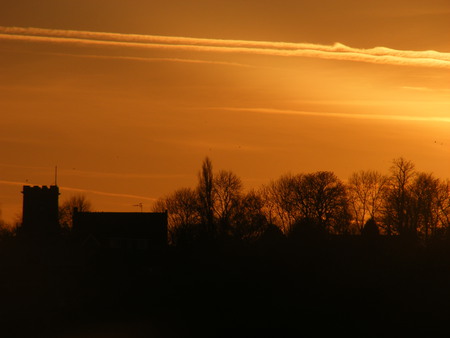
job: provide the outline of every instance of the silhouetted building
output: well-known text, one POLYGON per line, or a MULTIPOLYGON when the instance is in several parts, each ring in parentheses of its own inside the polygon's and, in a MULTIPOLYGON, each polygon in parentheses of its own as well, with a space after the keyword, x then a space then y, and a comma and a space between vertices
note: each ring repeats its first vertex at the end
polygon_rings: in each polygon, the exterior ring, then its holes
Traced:
POLYGON ((73 218, 73 229, 74 233, 82 242, 84 246, 96 246, 100 248, 119 249, 130 251, 143 251, 161 249, 167 245, 167 227, 168 221, 167 212, 159 213, 142 213, 135 212, 131 213, 115 212, 78 212, 75 207, 73 218))
POLYGON ((57 232, 59 229, 58 204, 59 196, 59 190, 58 186, 53 185, 49 187, 45 186, 23 186, 23 204, 22 227, 22 232, 44 235, 57 232))
POLYGON ((377 224, 373 218, 370 218, 365 224, 361 232, 361 235, 366 237, 375 238, 379 236, 379 229, 377 224))

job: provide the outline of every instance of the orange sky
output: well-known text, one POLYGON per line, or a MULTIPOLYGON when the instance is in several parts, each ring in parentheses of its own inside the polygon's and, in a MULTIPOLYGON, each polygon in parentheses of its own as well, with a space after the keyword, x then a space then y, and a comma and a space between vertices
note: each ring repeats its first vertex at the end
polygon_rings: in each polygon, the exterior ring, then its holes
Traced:
POLYGON ((231 169, 242 178, 247 187, 259 186, 287 172, 333 171, 344 180, 353 172, 362 169, 374 169, 386 172, 393 158, 403 156, 413 161, 419 170, 430 171, 442 178, 449 178, 450 160, 450 6, 448 1, 325 1, 187 1, 181 0, 116 2, 103 0, 65 1, 3 0, 0 15, 0 206, 5 220, 12 221, 21 211, 21 186, 25 184, 48 185, 54 182, 54 165, 58 166, 61 201, 79 191, 86 194, 97 211, 137 211, 135 204, 142 202, 148 212, 153 200, 183 186, 195 186, 197 173, 205 156, 210 156, 216 169, 231 169))

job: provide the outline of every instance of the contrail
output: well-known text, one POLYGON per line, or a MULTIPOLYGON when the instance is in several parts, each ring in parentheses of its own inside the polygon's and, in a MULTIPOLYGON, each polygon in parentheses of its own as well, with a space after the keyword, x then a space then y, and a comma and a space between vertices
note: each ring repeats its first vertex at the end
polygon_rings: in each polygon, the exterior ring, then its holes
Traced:
POLYGON ((22 182, 14 181, 12 181, 0 180, 0 185, 8 185, 17 186, 30 185, 32 184, 22 182))
POLYGON ((356 52, 378 56, 388 55, 412 58, 427 58, 445 60, 450 61, 450 53, 445 53, 434 51, 417 51, 397 50, 384 47, 377 47, 370 49, 359 49, 346 46, 340 43, 336 43, 332 46, 307 43, 277 42, 240 40, 209 39, 205 38, 179 37, 152 35, 129 34, 68 30, 61 30, 37 28, 9 27, 0 26, 0 33, 19 35, 31 35, 53 37, 77 38, 82 39, 127 42, 147 43, 158 44, 156 43, 182 45, 218 46, 225 47, 241 47, 271 49, 283 49, 290 50, 307 49, 330 52, 347 52, 351 53, 356 52))
POLYGON ((116 197, 127 198, 144 200, 153 201, 158 200, 155 198, 137 195, 128 194, 116 193, 112 193, 94 190, 76 188, 68 187, 60 187, 60 190, 64 191, 79 192, 88 193, 105 196, 116 197))
POLYGON ((59 53, 38 53, 40 54, 60 56, 65 56, 85 58, 109 59, 124 60, 134 61, 151 62, 175 62, 197 64, 207 64, 228 66, 250 68, 254 68, 254 66, 246 64, 232 62, 204 60, 202 59, 195 59, 173 58, 166 58, 144 57, 125 56, 109 55, 81 54, 59 53))
POLYGON ((94 177, 113 178, 121 179, 122 178, 130 179, 131 178, 144 179, 168 179, 181 178, 187 176, 183 174, 151 174, 129 173, 122 173, 104 172, 88 171, 63 169, 60 173, 63 176, 94 177))
MULTIPOLYGON (((113 193, 101 191, 85 189, 69 187, 61 186, 58 188, 62 191, 80 192, 84 193, 88 193, 105 196, 136 199, 152 201, 158 200, 155 198, 137 195, 117 193, 113 193)), ((25 182, 12 181, 0 180, 0 185, 4 185, 21 186, 28 185, 33 186, 38 184, 27 183, 29 182, 23 183, 25 182)))
POLYGON ((201 52, 249 54, 290 57, 304 57, 361 62, 390 65, 396 65, 443 68, 450 69, 450 53, 434 51, 421 51, 399 50, 383 47, 377 47, 369 49, 354 48, 338 43, 331 45, 326 45, 302 43, 213 39, 184 37, 177 37, 153 35, 126 34, 69 30, 61 30, 37 28, 9 27, 0 26, 0 39, 7 40, 14 40, 71 44, 83 46, 104 46, 130 48, 192 51, 201 52))
POLYGON ((268 114, 277 114, 294 115, 309 116, 326 117, 343 118, 360 119, 401 121, 422 122, 435 122, 450 123, 450 117, 424 116, 396 115, 366 114, 335 113, 323 112, 318 112, 294 110, 289 110, 265 108, 250 108, 228 107, 213 107, 212 109, 234 112, 246 112, 268 114))

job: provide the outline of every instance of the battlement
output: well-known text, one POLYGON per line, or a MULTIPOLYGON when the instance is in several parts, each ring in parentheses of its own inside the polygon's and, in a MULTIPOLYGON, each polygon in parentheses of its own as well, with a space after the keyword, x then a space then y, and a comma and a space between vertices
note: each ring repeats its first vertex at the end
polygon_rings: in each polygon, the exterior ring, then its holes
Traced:
POLYGON ((57 193, 59 196, 59 190, 58 186, 53 185, 49 186, 33 186, 25 185, 24 187, 23 185, 23 189, 22 193, 26 194, 33 193, 39 194, 46 193, 57 193))

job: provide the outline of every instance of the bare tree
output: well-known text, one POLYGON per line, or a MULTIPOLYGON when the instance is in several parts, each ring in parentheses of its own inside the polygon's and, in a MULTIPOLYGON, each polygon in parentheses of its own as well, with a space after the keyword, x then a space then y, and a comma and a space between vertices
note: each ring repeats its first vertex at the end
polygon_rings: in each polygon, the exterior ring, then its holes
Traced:
POLYGON ((85 195, 81 194, 77 194, 72 196, 61 204, 59 208, 59 222, 61 227, 69 229, 72 228, 72 224, 73 214, 75 208, 80 212, 88 212, 92 210, 92 205, 85 195))
POLYGON ((380 217, 380 213, 383 201, 383 197, 388 184, 388 178, 376 171, 368 170, 370 171, 359 171, 352 174, 348 181, 348 185, 349 203, 355 224, 359 231, 361 232, 364 226, 369 219, 378 220, 380 217))
POLYGON ((198 205, 198 195, 192 188, 181 188, 168 196, 157 200, 153 206, 153 211, 158 212, 168 211, 168 228, 170 241, 174 244, 180 244, 181 241, 194 241, 198 234, 198 226, 200 222, 200 217, 198 205))
POLYGON ((12 235, 15 229, 15 228, 11 226, 4 221, 2 217, 2 211, 0 208, 0 238, 6 237, 12 235))
POLYGON ((206 228, 206 230, 210 236, 215 236, 216 232, 214 221, 214 180, 212 162, 207 156, 203 161, 201 170, 198 175, 198 182, 197 191, 199 199, 199 210, 202 222, 202 223, 206 228))
POLYGON ((231 225, 231 219, 236 208, 238 207, 243 187, 241 179, 231 171, 227 171, 221 170, 214 178, 213 191, 214 201, 213 205, 215 214, 217 218, 221 233, 222 232, 226 232, 228 227, 231 225))
POLYGON ((393 160, 390 170, 391 174, 389 178, 388 187, 384 199, 383 213, 384 223, 388 236, 394 233, 398 233, 402 235, 416 235, 416 229, 412 226, 410 217, 412 204, 411 201, 411 187, 413 179, 416 174, 415 169, 415 165, 411 162, 401 157, 393 160))
POLYGON ((447 180, 441 182, 438 188, 438 198, 437 196, 438 212, 439 224, 442 230, 446 231, 450 230, 450 179, 445 179, 447 180))
POLYGON ((318 172, 304 175, 300 186, 301 190, 297 193, 300 199, 301 213, 304 218, 310 219, 322 226, 331 233, 345 233, 348 229, 350 218, 346 188, 344 184, 334 173, 326 171, 318 172))
POLYGON ((411 188, 412 207, 411 210, 411 226, 421 233, 426 241, 430 234, 434 235, 436 231, 438 220, 439 222, 439 205, 438 201, 439 197, 439 191, 440 181, 430 173, 418 173, 415 178, 411 188))
POLYGON ((162 212, 167 211, 169 216, 169 227, 177 227, 191 224, 198 223, 200 217, 198 211, 198 197, 195 191, 190 188, 180 188, 168 196, 160 199, 156 201, 153 207, 153 211, 158 212, 162 212))
POLYGON ((264 203, 264 212, 269 223, 276 225, 286 234, 299 216, 299 209, 296 205, 295 190, 294 186, 298 184, 300 175, 294 176, 290 174, 287 174, 282 176, 278 179, 271 182, 267 185, 263 186, 261 193, 264 203))
POLYGON ((264 202, 262 196, 258 191, 252 190, 239 198, 237 207, 235 209, 234 218, 232 226, 233 235, 241 240, 250 241, 257 239, 267 230, 269 224, 266 218, 263 210, 264 206, 264 202))
POLYGON ((286 175, 268 185, 264 190, 265 204, 265 210, 267 218, 282 228, 285 233, 289 232, 291 227, 302 220, 307 219, 323 227, 328 231, 339 233, 347 230, 350 217, 347 197, 345 185, 337 177, 334 173, 325 171, 307 174, 286 175))

